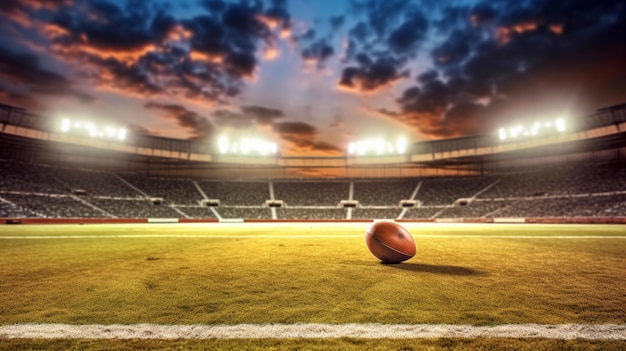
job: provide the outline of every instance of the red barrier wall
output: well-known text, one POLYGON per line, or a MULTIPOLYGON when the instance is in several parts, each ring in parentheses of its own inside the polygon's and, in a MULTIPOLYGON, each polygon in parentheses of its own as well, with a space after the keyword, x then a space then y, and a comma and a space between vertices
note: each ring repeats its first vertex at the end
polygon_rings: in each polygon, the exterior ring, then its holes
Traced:
POLYGON ((11 220, 20 222, 14 224, 112 224, 147 223, 147 219, 137 218, 2 218, 0 220, 0 224, 10 224, 11 220))
POLYGON ((399 222, 418 223, 424 223, 431 222, 435 222, 435 219, 426 218, 423 218, 419 219, 397 219, 394 221, 399 222))

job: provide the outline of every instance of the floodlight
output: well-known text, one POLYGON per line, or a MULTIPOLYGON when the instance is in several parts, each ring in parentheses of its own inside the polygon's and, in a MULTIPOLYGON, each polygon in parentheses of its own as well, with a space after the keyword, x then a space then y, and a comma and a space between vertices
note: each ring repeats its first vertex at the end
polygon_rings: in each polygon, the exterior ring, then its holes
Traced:
POLYGON ((61 126, 61 131, 63 132, 67 132, 70 130, 71 126, 71 122, 68 118, 64 118, 62 121, 61 126))
POLYGON ((562 132, 565 131, 565 122, 564 118, 557 118, 556 121, 556 128, 558 132, 562 132))
POLYGON ((275 154, 278 150, 277 144, 255 137, 242 137, 237 140, 231 141, 228 136, 224 135, 218 138, 217 143, 218 150, 220 154, 233 154, 250 155, 254 154, 263 155, 275 154))
POLYGON ((407 142, 405 138, 403 137, 401 137, 397 139, 396 144, 396 149, 397 153, 405 153, 406 151, 407 146, 407 142))
POLYGON ((218 139, 218 148, 220 153, 223 154, 227 153, 229 148, 229 141, 227 137, 225 136, 220 136, 218 139))
POLYGON ((354 154, 356 151, 356 146, 355 142, 350 142, 348 145, 348 153, 350 154, 354 154))
POLYGON ((379 138, 375 141, 374 146, 375 149, 377 154, 380 155, 384 154, 385 152, 385 144, 384 140, 379 138))
POLYGON ((504 128, 500 128, 499 131, 499 136, 500 140, 505 140, 507 137, 507 133, 505 129, 504 128))
POLYGON ((126 139, 126 134, 127 132, 125 128, 120 128, 117 133, 117 138, 122 141, 126 139))
POLYGON ((385 155, 402 154, 406 152, 408 144, 406 138, 402 137, 399 137, 395 140, 387 140, 382 137, 377 137, 375 138, 368 138, 348 143, 347 150, 347 155, 356 155, 358 156, 372 154, 381 156, 385 155))

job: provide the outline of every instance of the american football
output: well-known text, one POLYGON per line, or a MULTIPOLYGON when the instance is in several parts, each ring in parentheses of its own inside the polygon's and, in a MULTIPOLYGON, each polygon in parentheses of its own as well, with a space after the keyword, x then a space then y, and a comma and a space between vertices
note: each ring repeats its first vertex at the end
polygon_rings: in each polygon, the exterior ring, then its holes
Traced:
POLYGON ((417 248, 414 239, 408 230, 395 222, 389 221, 378 221, 369 226, 365 235, 365 241, 370 252, 384 263, 399 263, 408 260, 415 256, 417 248))

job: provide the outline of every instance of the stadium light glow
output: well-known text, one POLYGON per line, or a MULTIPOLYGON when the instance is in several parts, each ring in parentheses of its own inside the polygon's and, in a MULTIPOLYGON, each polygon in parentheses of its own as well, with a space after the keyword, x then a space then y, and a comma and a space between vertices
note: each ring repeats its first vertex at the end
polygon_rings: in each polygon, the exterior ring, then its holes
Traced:
POLYGON ((127 133, 125 128, 110 126, 111 125, 104 126, 100 126, 92 122, 86 121, 73 121, 68 118, 63 118, 61 121, 59 130, 63 133, 68 133, 82 135, 88 135, 89 137, 123 141, 126 139, 127 133))
POLYGON ((278 153, 278 148, 276 143, 256 137, 241 137, 238 139, 233 140, 226 135, 222 135, 217 140, 217 148, 219 153, 223 155, 257 155, 266 156, 278 153))
POLYGON ((383 138, 380 137, 376 138, 370 138, 348 143, 347 154, 359 156, 368 155, 377 155, 381 156, 386 155, 402 154, 406 153, 408 144, 406 138, 400 137, 393 141, 386 140, 383 138))
POLYGON ((500 141, 511 139, 518 139, 538 136, 566 132, 566 120, 564 117, 560 117, 553 120, 543 121, 537 121, 528 126, 522 125, 517 125, 507 128, 498 128, 498 136, 500 141))

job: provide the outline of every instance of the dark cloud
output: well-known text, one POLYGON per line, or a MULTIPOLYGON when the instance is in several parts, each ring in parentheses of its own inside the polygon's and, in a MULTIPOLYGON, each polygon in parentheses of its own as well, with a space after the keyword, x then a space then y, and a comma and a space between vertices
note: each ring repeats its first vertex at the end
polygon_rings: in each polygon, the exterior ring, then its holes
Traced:
POLYGON ((424 41, 428 27, 428 22, 425 16, 420 12, 415 12, 401 24, 401 25, 391 32, 388 40, 390 48, 397 54, 403 54, 415 52, 419 45, 424 41))
POLYGON ((302 122, 283 122, 275 124, 274 123, 273 130, 281 135, 313 135, 317 133, 317 129, 312 125, 302 122))
POLYGON ((340 88, 346 89, 352 91, 365 93, 372 92, 387 86, 397 80, 407 78, 410 74, 408 70, 400 71, 400 68, 404 65, 403 62, 392 58, 383 58, 373 61, 365 55, 359 55, 359 66, 352 66, 344 69, 339 83, 340 88))
POLYGON ((353 2, 351 6, 356 17, 355 24, 348 30, 348 44, 343 61, 345 65, 338 87, 356 92, 371 92, 387 86, 396 81, 410 76, 409 69, 407 65, 410 60, 416 57, 418 51, 424 43, 429 30, 429 20, 415 3, 401 0, 368 0, 360 2, 353 2))
POLYGON ((420 85, 408 88, 397 100, 400 111, 378 111, 386 116, 416 127, 422 133, 430 137, 443 137, 489 132, 498 124, 506 124, 506 117, 523 115, 524 111, 533 115, 544 115, 550 111, 576 111, 580 114, 599 107, 622 102, 626 92, 626 88, 616 82, 626 77, 626 66, 617 62, 626 62, 626 28, 626 7, 619 1, 594 2, 590 1, 561 2, 546 0, 536 0, 521 2, 511 0, 497 3, 483 1, 471 6, 448 6, 442 9, 442 19, 433 22, 444 40, 430 52, 435 68, 416 77, 420 85))
POLYGON ((116 1, 104 0, 71 4, 66 0, 45 2, 58 5, 29 5, 36 3, 23 0, 11 0, 0 4, 0 12, 23 11, 28 17, 37 18, 42 24, 38 26, 41 35, 51 42, 51 49, 59 59, 76 67, 78 76, 87 77, 101 89, 118 91, 134 95, 148 96, 159 95, 180 96, 209 104, 222 103, 240 94, 245 78, 253 78, 260 62, 257 57, 260 48, 275 48, 278 35, 273 28, 290 31, 291 23, 286 1, 276 0, 264 2, 260 1, 229 2, 217 0, 208 0, 199 2, 205 11, 191 18, 177 19, 171 15, 171 5, 133 0, 126 1, 125 6, 116 1))
POLYGON ((191 134, 190 140, 206 140, 214 136, 215 132, 215 128, 209 119, 193 111, 189 110, 183 106, 175 104, 164 104, 153 102, 149 102, 144 105, 145 108, 159 110, 164 112, 166 118, 173 119, 177 121, 178 126, 188 129, 191 134))
POLYGON ((225 109, 220 109, 213 111, 212 116, 217 126, 222 127, 230 127, 238 129, 248 129, 254 127, 253 121, 247 116, 241 113, 225 109))
POLYGON ((260 106, 242 106, 240 112, 224 109, 215 110, 212 115, 217 125, 224 127, 227 126, 239 129, 248 129, 260 126, 265 126, 272 125, 275 121, 284 117, 284 114, 282 110, 260 106))
POLYGON ((0 48, 0 77, 15 84, 41 88, 55 88, 61 90, 66 90, 73 84, 64 76, 42 67, 40 60, 34 54, 28 53, 16 52, 6 48, 0 48))
POLYGON ((303 59, 310 62, 315 62, 319 68, 323 67, 325 62, 329 58, 334 55, 334 51, 333 47, 328 44, 326 39, 321 39, 308 46, 307 48, 303 49, 301 54, 303 59))
POLYGON ((82 44, 92 48, 114 51, 131 51, 144 48, 152 43, 153 38, 146 23, 146 17, 139 13, 125 11, 113 3, 103 1, 91 2, 82 12, 75 8, 71 10, 56 13, 51 22, 66 30, 65 34, 54 39, 54 43, 58 45, 67 46, 82 44))
POLYGON ((272 124, 276 120, 284 117, 284 113, 282 110, 260 106, 244 106, 240 109, 242 109, 243 115, 251 117, 255 122, 261 125, 268 125, 272 124))
POLYGON ((316 35, 316 30, 313 28, 309 28, 305 33, 301 35, 296 38, 297 41, 309 41, 314 39, 316 35))
POLYGON ((15 99, 17 103, 22 102, 30 108, 40 110, 42 106, 35 96, 43 95, 66 96, 86 104, 94 102, 96 98, 89 94, 79 90, 75 86, 73 82, 63 75, 49 69, 44 66, 39 58, 33 54, 29 53, 17 52, 4 48, 0 48, 0 79, 9 84, 3 90, 2 96, 15 99), (34 95, 27 98, 27 94, 34 95))
POLYGON ((470 21, 472 25, 479 26, 487 25, 491 23, 495 19, 497 15, 497 11, 493 8, 491 4, 483 3, 479 3, 471 9, 470 14, 470 21))
POLYGON ((432 69, 425 72, 424 72, 416 77, 417 81, 423 84, 426 83, 430 82, 438 78, 439 74, 437 70, 432 69))
POLYGON ((330 25, 332 30, 335 31, 339 29, 345 22, 345 16, 341 15, 336 16, 330 17, 329 22, 330 25))
POLYGON ((314 152, 325 154, 331 154, 335 155, 341 153, 341 149, 333 145, 323 141, 317 140, 318 131, 315 126, 302 122, 288 122, 275 123, 273 126, 273 130, 278 134, 280 138, 292 144, 298 151, 303 152, 303 151, 314 152))
POLYGON ((35 98, 30 94, 25 94, 9 90, 4 88, 0 86, 0 102, 8 105, 20 107, 26 109, 30 111, 40 112, 43 110, 43 106, 39 100, 35 98))

